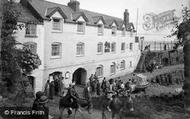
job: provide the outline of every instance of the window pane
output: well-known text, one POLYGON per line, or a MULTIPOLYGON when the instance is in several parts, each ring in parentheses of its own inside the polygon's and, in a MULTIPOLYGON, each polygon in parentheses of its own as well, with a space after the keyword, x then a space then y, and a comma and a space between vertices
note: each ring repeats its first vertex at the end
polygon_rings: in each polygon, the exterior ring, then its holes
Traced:
POLYGON ((59 56, 60 54, 60 44, 52 44, 52 56, 59 56))
POLYGON ((96 71, 97 76, 103 76, 103 66, 101 66, 97 68, 96 71))
POLYGON ((103 51, 103 44, 101 43, 98 44, 97 52, 100 53, 103 51))
POLYGON ((105 52, 110 52, 110 47, 111 49, 110 45, 109 41, 108 43, 107 41, 105 44, 105 52))
POLYGON ((33 24, 26 24, 26 35, 36 35, 37 27, 37 25, 33 24))
POLYGON ((77 44, 77 55, 84 55, 84 44, 77 44))
POLYGON ((125 28, 123 28, 122 35, 125 36, 125 28))
POLYGON ((115 74, 116 68, 114 63, 113 65, 111 65, 110 69, 111 67, 110 71, 111 70, 112 75, 114 72, 115 74))
POLYGON ((98 34, 103 34, 103 25, 98 25, 98 34))
POLYGON ((54 17, 53 22, 53 30, 61 30, 61 20, 59 19, 55 19, 54 17))
POLYGON ((116 35, 116 30, 118 29, 114 26, 113 28, 112 26, 112 35, 116 35))
POLYGON ((130 43, 130 50, 133 50, 133 43, 130 43))
POLYGON ((123 69, 125 69, 125 61, 122 61, 121 64, 120 68, 123 69))
POLYGON ((125 43, 122 43, 121 46, 121 50, 125 50, 125 43))
POLYGON ((115 52, 116 48, 116 43, 112 43, 111 48, 111 52, 115 52))
POLYGON ((85 26, 84 23, 80 22, 78 22, 77 29, 78 32, 84 32, 85 27, 84 29, 85 26))

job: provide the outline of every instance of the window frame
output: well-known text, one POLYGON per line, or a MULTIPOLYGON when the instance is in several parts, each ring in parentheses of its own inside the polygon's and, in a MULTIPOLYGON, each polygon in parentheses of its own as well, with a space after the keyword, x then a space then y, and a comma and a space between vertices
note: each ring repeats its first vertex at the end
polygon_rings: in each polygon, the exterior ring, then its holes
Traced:
MULTIPOLYGON (((52 28, 53 32, 62 32, 63 26, 62 22, 63 24, 62 19, 62 18, 53 17, 52 20, 52 28), (55 21, 53 20, 59 20, 59 22, 56 22, 59 23, 59 28, 55 28, 54 25, 55 27, 55 21)), ((57 25, 58 24, 56 24, 56 25, 57 25)))
POLYGON ((61 51, 62 47, 62 44, 59 42, 55 42, 51 44, 51 58, 61 58, 61 57, 62 51, 61 53, 62 49, 61 51), (59 52, 58 53, 60 54, 56 55, 53 55, 53 45, 55 45, 59 46, 59 52))
POLYGON ((125 37, 126 35, 126 30, 124 26, 122 29, 122 36, 125 37))
POLYGON ((123 70, 127 69, 126 68, 126 61, 124 60, 122 60, 120 65, 120 69, 123 70), (122 64, 123 64, 123 65, 122 66, 122 64))
POLYGON ((86 26, 86 22, 83 21, 79 21, 77 22, 77 32, 78 34, 85 34, 85 26, 86 26), (80 25, 82 26, 82 28, 79 27, 80 25), (82 24, 82 25, 81 24, 82 24), (82 30, 81 30, 82 29, 82 30))
POLYGON ((112 75, 116 74, 116 63, 114 61, 110 66, 110 74, 112 75), (112 67, 113 65, 113 69, 114 69, 112 73, 112 67))
POLYGON ((97 45, 97 54, 100 54, 98 55, 103 54, 103 43, 101 42, 100 41, 97 45), (101 51, 99 53, 99 46, 101 46, 101 51))
POLYGON ((116 53, 116 42, 112 42, 114 43, 111 43, 111 51, 112 53, 116 53), (113 46, 115 47, 112 47, 113 46))
POLYGON ((121 45, 121 52, 125 52, 126 45, 125 42, 122 42, 121 45), (124 47, 123 45, 124 43, 124 47))
POLYGON ((86 55, 85 54, 85 43, 81 42, 80 42, 76 44, 76 56, 79 57, 86 55), (81 51, 78 51, 79 49, 77 48, 80 48, 81 51), (79 46, 80 46, 81 47, 79 47, 79 46), (83 50, 81 50, 81 49, 82 49, 83 50), (79 54, 78 55, 78 53, 79 53, 79 54))
POLYGON ((104 24, 98 24, 97 26, 97 30, 98 36, 103 36, 104 34, 104 24))
POLYGON ((98 78, 104 77, 103 76, 104 72, 104 68, 103 65, 99 65, 96 69, 96 74, 98 78), (100 74, 98 71, 99 67, 100 69, 100 74), (99 74, 101 75, 98 75, 99 74))
POLYGON ((117 34, 117 26, 112 26, 111 32, 112 36, 116 36, 117 34))
POLYGON ((104 45, 104 52, 106 53, 110 53, 111 51, 111 43, 106 41, 104 45))
POLYGON ((27 23, 25 25, 25 37, 37 37, 37 24, 27 23), (33 30, 35 31, 32 31, 33 30), (33 34, 33 32, 34 32, 34 33, 33 34))
POLYGON ((129 46, 129 50, 132 51, 133 51, 133 43, 130 43, 129 46))

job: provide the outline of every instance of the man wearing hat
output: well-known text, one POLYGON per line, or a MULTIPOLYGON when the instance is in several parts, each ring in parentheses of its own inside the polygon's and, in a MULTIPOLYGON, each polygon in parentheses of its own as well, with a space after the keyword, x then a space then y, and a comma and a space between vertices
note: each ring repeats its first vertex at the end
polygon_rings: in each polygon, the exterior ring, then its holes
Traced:
MULTIPOLYGON (((79 107, 78 103, 77 102, 77 98, 79 97, 74 87, 74 85, 76 84, 72 83, 68 85, 70 86, 69 87, 66 95, 68 96, 68 99, 70 103, 70 105, 75 104, 77 104, 75 106, 79 107)), ((68 110, 73 110, 71 108, 68 110)))
POLYGON ((40 91, 36 93, 36 98, 33 105, 32 110, 39 111, 44 111, 45 113, 45 115, 41 115, 33 114, 32 116, 36 119, 48 119, 49 114, 48 116, 49 109, 47 105, 46 105, 48 101, 48 98, 43 94, 44 93, 40 91))
POLYGON ((38 91, 36 94, 36 98, 33 103, 32 109, 34 109, 34 110, 38 107, 39 103, 39 100, 41 97, 42 96, 45 94, 41 91, 38 91))
MULTIPOLYGON (((92 100, 91 89, 90 84, 87 83, 83 91, 83 95, 86 100, 88 101, 88 105, 92 105, 92 100)), ((88 106, 88 113, 91 114, 90 109, 89 111, 90 106, 89 108, 88 106)))
POLYGON ((107 111, 111 112, 109 111, 111 111, 110 106, 110 104, 112 100, 113 92, 112 91, 108 91, 107 90, 106 95, 104 95, 102 102, 102 119, 107 119, 107 111))

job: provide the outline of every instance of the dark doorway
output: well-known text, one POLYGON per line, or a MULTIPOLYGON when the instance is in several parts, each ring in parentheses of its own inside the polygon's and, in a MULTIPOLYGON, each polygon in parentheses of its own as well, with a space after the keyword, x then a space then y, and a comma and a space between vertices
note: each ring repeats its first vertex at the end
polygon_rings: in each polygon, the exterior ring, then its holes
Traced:
POLYGON ((81 68, 77 69, 73 74, 73 77, 72 82, 75 82, 76 85, 85 85, 86 81, 86 77, 87 73, 85 69, 81 68))
POLYGON ((28 79, 31 85, 33 90, 34 90, 35 86, 35 77, 31 76, 28 76, 28 79))
POLYGON ((168 66, 169 64, 169 59, 167 58, 163 58, 163 64, 164 66, 168 66))

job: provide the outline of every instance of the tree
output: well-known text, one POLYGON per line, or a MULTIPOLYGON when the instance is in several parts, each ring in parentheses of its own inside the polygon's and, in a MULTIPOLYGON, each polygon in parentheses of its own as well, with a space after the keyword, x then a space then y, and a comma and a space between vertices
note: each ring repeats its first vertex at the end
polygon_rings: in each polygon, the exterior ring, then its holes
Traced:
POLYGON ((16 30, 24 28, 23 27, 23 25, 19 25, 17 24, 20 13, 21 14, 18 10, 18 5, 11 0, 3 4, 3 12, 2 27, 1 31, 2 47, 1 53, 2 59, 2 80, 3 80, 0 85, 0 91, 2 91, 10 93, 17 93, 20 91, 24 91, 24 87, 23 83, 25 78, 29 74, 40 65, 41 62, 37 54, 34 54, 27 48, 22 44, 15 40, 15 39, 14 35, 16 30), (22 49, 16 46, 20 45, 23 47, 22 49))
POLYGON ((183 13, 182 18, 183 18, 181 23, 178 25, 176 25, 176 29, 178 29, 174 31, 172 35, 177 35, 178 41, 175 45, 174 49, 178 48, 179 45, 183 46, 184 58, 184 74, 185 78, 184 85, 183 87, 185 96, 184 97, 185 105, 186 109, 188 109, 190 111, 188 108, 190 107, 190 13, 189 15, 190 11, 186 8, 188 7, 184 7, 183 11, 182 9, 182 15, 183 13))

